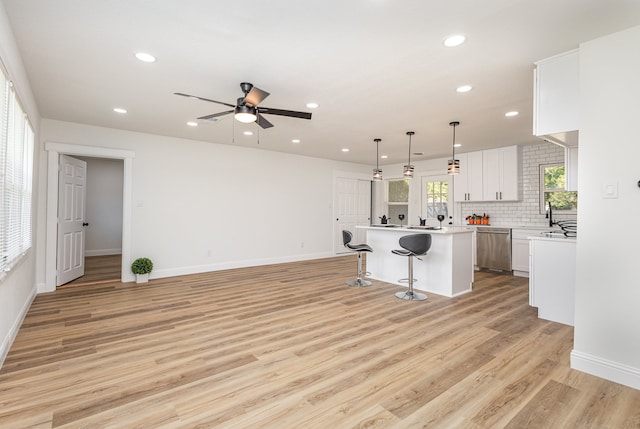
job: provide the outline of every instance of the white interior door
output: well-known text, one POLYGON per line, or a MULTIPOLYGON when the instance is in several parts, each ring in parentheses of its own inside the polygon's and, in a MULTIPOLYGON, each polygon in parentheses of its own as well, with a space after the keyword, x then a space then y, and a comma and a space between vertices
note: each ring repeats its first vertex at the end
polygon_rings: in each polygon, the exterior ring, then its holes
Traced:
POLYGON ((349 251, 344 248, 342 234, 342 230, 348 230, 353 233, 353 243, 361 243, 365 242, 366 236, 365 231, 357 230, 355 226, 365 226, 370 224, 371 208, 371 182, 366 180, 350 178, 340 178, 336 178, 334 197, 336 213, 335 244, 336 253, 343 253, 349 251))
POLYGON ((58 228, 57 273, 56 286, 64 284, 84 275, 85 231, 86 166, 86 162, 64 155, 60 155, 59 170, 58 215, 58 228))

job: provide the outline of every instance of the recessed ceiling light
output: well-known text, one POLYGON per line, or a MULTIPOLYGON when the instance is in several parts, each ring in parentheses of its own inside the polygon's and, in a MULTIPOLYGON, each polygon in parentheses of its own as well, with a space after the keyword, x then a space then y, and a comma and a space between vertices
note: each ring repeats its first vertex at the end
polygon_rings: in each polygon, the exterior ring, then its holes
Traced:
POLYGON ((463 145, 461 143, 457 143, 452 146, 456 147, 460 147, 463 145))
POLYGON ((291 142, 294 143, 300 143, 300 139, 292 139, 291 142))
POLYGON ((113 111, 117 113, 121 113, 122 114, 127 113, 127 110, 122 108, 114 108, 113 111))
POLYGON ((469 92, 472 88, 472 86, 468 85, 461 85, 463 86, 459 86, 456 90, 457 92, 462 93, 469 92))
POLYGON ((316 108, 318 107, 318 103, 312 102, 310 102, 306 104, 306 107, 309 108, 316 108))
POLYGON ((386 159, 389 157, 386 155, 381 155, 380 158, 382 159, 386 159))
POLYGON ((253 132, 251 131, 244 131, 243 133, 244 135, 249 136, 253 135, 253 132))
POLYGON ((460 34, 454 34, 456 35, 447 36, 449 37, 445 38, 443 42, 444 46, 449 47, 455 47, 460 45, 465 42, 466 38, 464 35, 460 34))
POLYGON ((342 152, 349 152, 349 149, 348 148, 344 148, 343 147, 342 152))
POLYGON ((506 118, 507 117, 511 117, 516 116, 520 113, 517 111, 512 111, 505 113, 506 118))
POLYGON ((135 54, 136 58, 137 58, 141 61, 149 63, 152 63, 156 61, 156 58, 152 55, 147 53, 141 52, 139 52, 135 54))
POLYGON ((187 125, 193 127, 199 126, 198 125, 198 123, 196 122, 191 121, 187 122, 187 125))

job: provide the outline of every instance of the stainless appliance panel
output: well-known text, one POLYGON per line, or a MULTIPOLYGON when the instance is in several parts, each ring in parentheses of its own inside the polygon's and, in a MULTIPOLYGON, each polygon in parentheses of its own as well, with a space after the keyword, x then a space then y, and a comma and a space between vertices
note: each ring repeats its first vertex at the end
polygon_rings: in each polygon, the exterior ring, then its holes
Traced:
POLYGON ((511 272, 511 228, 485 228, 479 227, 476 234, 477 250, 477 264, 480 269, 485 269, 511 272))

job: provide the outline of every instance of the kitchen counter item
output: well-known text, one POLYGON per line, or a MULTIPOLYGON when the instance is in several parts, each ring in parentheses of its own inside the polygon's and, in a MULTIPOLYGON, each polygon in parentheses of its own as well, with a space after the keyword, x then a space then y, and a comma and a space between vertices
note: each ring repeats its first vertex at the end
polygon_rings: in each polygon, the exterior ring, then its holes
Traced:
POLYGON ((480 269, 484 269, 512 273, 511 262, 511 228, 490 228, 478 227, 476 236, 477 248, 477 265, 480 269))

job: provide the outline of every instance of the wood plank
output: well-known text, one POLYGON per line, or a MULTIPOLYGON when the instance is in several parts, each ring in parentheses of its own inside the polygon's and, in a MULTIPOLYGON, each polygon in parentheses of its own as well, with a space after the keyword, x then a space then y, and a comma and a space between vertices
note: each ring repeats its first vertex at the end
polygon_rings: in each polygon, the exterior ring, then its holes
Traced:
POLYGON ((403 288, 378 281, 368 288, 350 288, 343 283, 353 276, 354 260, 350 256, 151 280, 146 285, 111 283, 69 288, 37 296, 0 371, 0 427, 142 427, 167 428, 200 427, 240 428, 307 427, 374 427, 415 428, 430 427, 484 429, 499 427, 554 427, 559 422, 565 427, 639 428, 640 392, 569 369, 569 356, 573 342, 573 328, 537 318, 535 309, 529 308, 527 279, 485 272, 477 273, 473 292, 453 299, 431 294, 426 302, 399 301, 393 294, 403 288))

